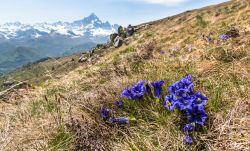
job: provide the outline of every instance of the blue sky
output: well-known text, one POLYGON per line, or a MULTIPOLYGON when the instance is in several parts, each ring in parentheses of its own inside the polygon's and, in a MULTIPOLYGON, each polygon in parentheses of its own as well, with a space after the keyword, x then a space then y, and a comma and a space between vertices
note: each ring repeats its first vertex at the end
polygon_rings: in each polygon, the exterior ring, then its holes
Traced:
POLYGON ((108 20, 112 23, 117 23, 122 25, 133 24, 137 24, 162 18, 179 13, 184 11, 202 7, 227 1, 228 0, 0 0, 1 3, 0 8, 0 24, 7 22, 11 22, 18 21, 25 23, 45 22, 68 21, 72 21, 81 19, 93 12, 104 21, 108 20))

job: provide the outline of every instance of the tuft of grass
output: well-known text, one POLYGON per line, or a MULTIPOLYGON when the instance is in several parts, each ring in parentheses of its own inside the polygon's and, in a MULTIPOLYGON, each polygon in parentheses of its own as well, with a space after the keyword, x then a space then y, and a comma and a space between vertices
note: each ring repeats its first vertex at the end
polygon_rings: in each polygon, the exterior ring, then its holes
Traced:
POLYGON ((133 73, 143 72, 144 70, 144 66, 145 68, 143 60, 135 60, 134 62, 130 63, 130 68, 133 73))
POLYGON ((64 125, 63 127, 62 125, 57 128, 56 133, 54 133, 51 137, 48 142, 48 147, 49 149, 55 151, 53 150, 57 151, 55 150, 61 150, 68 151, 72 149, 71 145, 72 141, 72 137, 70 133, 65 130, 64 125))
POLYGON ((201 15, 197 15, 196 17, 197 25, 203 28, 207 27, 208 23, 209 22, 204 21, 203 17, 201 15))
POLYGON ((42 108, 44 102, 41 100, 37 100, 39 101, 35 101, 31 102, 31 106, 30 104, 31 108, 31 112, 30 110, 31 116, 40 116, 42 108))
POLYGON ((208 107, 212 112, 216 112, 220 111, 220 110, 223 105, 223 97, 222 95, 223 91, 223 87, 220 85, 214 86, 214 85, 210 83, 210 84, 209 88, 211 89, 209 97, 208 107))
POLYGON ((43 114, 52 113, 57 112, 59 108, 58 107, 58 103, 54 101, 50 100, 46 98, 45 99, 41 99, 34 101, 30 103, 31 109, 30 108, 31 116, 38 116, 38 117, 42 115, 43 114))
POLYGON ((154 36, 154 33, 152 32, 146 32, 144 35, 145 38, 148 39, 154 36))
POLYGON ((136 50, 135 46, 128 46, 127 48, 122 51, 121 50, 121 54, 131 53, 132 52, 136 52, 136 50))

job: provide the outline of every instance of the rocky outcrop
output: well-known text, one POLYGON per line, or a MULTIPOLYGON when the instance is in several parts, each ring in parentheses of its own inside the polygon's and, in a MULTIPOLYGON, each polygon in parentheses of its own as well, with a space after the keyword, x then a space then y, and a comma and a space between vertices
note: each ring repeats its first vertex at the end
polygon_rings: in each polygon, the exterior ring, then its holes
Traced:
POLYGON ((110 42, 113 43, 114 43, 115 38, 119 35, 116 33, 114 33, 110 35, 110 42))
POLYGON ((86 62, 88 60, 88 56, 85 54, 81 56, 78 61, 80 63, 86 62))
POLYGON ((83 53, 79 59, 78 60, 79 63, 84 63, 86 62, 91 63, 96 60, 100 57, 103 51, 112 46, 116 48, 120 47, 124 44, 128 45, 131 40, 129 40, 129 37, 133 36, 134 34, 140 27, 135 28, 135 26, 130 25, 126 28, 125 28, 121 26, 118 28, 118 32, 110 35, 110 42, 106 44, 97 44, 95 48, 92 49, 88 52, 83 53))
POLYGON ((113 46, 116 48, 120 47, 121 45, 122 47, 123 42, 123 38, 119 36, 117 36, 114 41, 113 46))
POLYGON ((133 26, 129 25, 126 30, 126 36, 128 37, 133 35, 135 31, 133 26))
POLYGON ((127 44, 128 40, 126 38, 130 37, 131 35, 132 37, 135 32, 135 27, 131 25, 130 25, 126 28, 125 28, 121 26, 118 29, 118 33, 111 34, 110 37, 110 41, 116 49, 117 48, 119 47, 122 46, 123 43, 127 44))

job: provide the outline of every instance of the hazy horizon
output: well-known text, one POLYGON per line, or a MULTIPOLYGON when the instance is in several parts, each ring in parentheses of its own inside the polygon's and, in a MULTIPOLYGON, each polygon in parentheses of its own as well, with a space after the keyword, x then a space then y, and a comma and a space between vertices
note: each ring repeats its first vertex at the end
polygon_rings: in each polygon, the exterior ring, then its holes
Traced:
POLYGON ((180 13, 185 11, 203 7, 227 1, 228 0, 204 0, 197 2, 197 0, 133 0, 123 0, 119 1, 111 0, 106 0, 100 1, 94 0, 90 1, 82 0, 70 0, 72 1, 64 0, 56 0, 52 1, 46 0, 26 0, 22 1, 14 0, 4 0, 0 6, 0 13, 5 15, 0 15, 0 25, 9 22, 19 22, 27 24, 31 24, 45 22, 51 23, 59 21, 69 22, 81 19, 91 14, 91 13, 95 13, 102 21, 108 21, 113 24, 119 24, 123 25, 132 24, 139 24, 145 22, 159 19, 180 13))

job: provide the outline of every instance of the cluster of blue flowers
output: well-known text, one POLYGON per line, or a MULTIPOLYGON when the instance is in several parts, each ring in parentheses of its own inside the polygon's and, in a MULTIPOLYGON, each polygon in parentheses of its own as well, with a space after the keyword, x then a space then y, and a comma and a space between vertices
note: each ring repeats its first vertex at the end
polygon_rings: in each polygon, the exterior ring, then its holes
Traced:
MULTIPOLYGON (((219 36, 219 40, 224 41, 228 40, 228 39, 232 38, 230 35, 226 34, 222 34, 220 35, 219 36)), ((213 39, 210 35, 206 37, 206 38, 208 42, 212 42, 213 40, 213 39)))
POLYGON ((170 111, 176 109, 185 113, 189 123, 184 126, 183 131, 188 133, 188 134, 185 139, 185 143, 188 144, 192 144, 193 140, 189 133, 193 132, 196 124, 203 126, 208 116, 207 111, 206 113, 205 108, 206 102, 209 100, 200 92, 194 92, 194 85, 192 81, 192 77, 193 76, 189 75, 185 77, 169 86, 169 94, 171 95, 166 96, 164 101, 163 104, 166 109, 170 111))
MULTIPOLYGON (((187 121, 188 121, 186 125, 184 125, 183 130, 187 135, 184 140, 186 144, 193 144, 193 139, 191 135, 194 130, 196 126, 203 126, 208 116, 207 112, 205 110, 205 106, 208 100, 201 92, 194 92, 194 84, 192 80, 192 76, 189 75, 185 77, 169 86, 169 95, 164 97, 163 96, 163 90, 162 88, 165 82, 163 80, 147 83, 144 81, 140 81, 132 86, 128 86, 121 92, 121 97, 126 98, 130 100, 137 101, 144 98, 148 96, 158 98, 158 99, 163 98, 163 106, 169 111, 178 110, 185 114, 187 121), (153 92, 152 90, 153 87, 153 92)), ((129 117, 115 117, 111 109, 103 107, 101 110, 102 119, 112 124, 129 124, 129 117)), ((116 101, 114 104, 119 108, 124 108, 124 101, 116 101)))
POLYGON ((230 38, 230 36, 226 34, 221 34, 219 37, 221 41, 225 41, 230 38))
MULTIPOLYGON (((150 96, 152 95, 151 86, 154 88, 154 96, 159 99, 162 94, 162 87, 164 83, 163 79, 162 81, 158 81, 146 84, 145 81, 140 81, 132 86, 130 89, 128 85, 123 91, 121 94, 121 97, 125 97, 129 99, 130 100, 137 100, 141 99, 145 96, 147 95, 150 96)), ((129 118, 127 117, 115 117, 111 109, 104 107, 102 107, 101 112, 101 116, 104 121, 107 121, 112 124, 118 123, 119 124, 128 124, 129 122, 129 118)), ((123 108, 124 104, 125 103, 121 100, 119 101, 115 101, 114 105, 115 104, 118 108, 123 108)))
POLYGON ((121 94, 121 97, 125 97, 129 99, 130 100, 138 100, 142 98, 146 95, 152 95, 151 85, 154 89, 154 96, 158 98, 162 95, 162 87, 164 83, 164 81, 162 80, 154 82, 145 84, 145 81, 140 81, 132 86, 130 89, 129 86, 126 87, 121 94))

